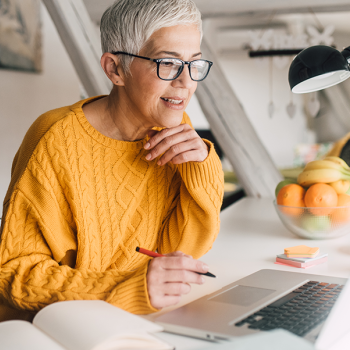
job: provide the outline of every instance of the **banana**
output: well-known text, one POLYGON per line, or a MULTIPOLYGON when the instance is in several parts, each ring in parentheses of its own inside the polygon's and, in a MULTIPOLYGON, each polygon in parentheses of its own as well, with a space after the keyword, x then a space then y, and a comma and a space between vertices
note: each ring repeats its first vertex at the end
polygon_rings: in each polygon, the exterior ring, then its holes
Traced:
POLYGON ((306 164, 306 165, 303 171, 312 170, 331 169, 333 169, 341 172, 345 174, 350 175, 350 169, 348 169, 344 168, 344 166, 338 163, 328 160, 315 160, 317 161, 312 161, 306 164))
POLYGON ((342 194, 347 192, 350 188, 350 181, 348 180, 340 180, 333 182, 329 183, 330 186, 334 188, 334 189, 337 193, 338 194, 342 194))
POLYGON ((326 169, 321 169, 305 170, 299 174, 297 181, 300 186, 308 187, 316 183, 329 183, 334 182, 340 180, 350 180, 350 174, 347 175, 340 171, 335 169, 326 169))
POLYGON ((345 168, 345 169, 350 170, 350 167, 348 165, 342 158, 334 156, 328 156, 322 159, 327 160, 340 164, 341 165, 345 168))

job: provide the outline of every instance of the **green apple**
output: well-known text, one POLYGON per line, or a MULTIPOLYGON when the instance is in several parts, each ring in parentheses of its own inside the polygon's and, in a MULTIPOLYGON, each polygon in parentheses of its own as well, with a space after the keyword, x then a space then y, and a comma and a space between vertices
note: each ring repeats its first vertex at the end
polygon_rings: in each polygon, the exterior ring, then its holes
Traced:
POLYGON ((303 217, 301 220, 301 226, 306 230, 311 233, 323 231, 328 231, 331 227, 331 221, 329 217, 327 216, 317 216, 310 215, 303 217))
POLYGON ((276 198, 281 188, 287 185, 291 184, 295 184, 298 183, 294 180, 290 179, 286 179, 278 183, 278 185, 276 186, 275 193, 276 198))

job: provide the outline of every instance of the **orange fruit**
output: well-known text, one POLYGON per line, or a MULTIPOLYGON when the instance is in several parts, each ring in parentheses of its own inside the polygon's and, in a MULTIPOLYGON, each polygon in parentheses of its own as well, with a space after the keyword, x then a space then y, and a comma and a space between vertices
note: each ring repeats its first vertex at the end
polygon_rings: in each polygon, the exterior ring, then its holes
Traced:
POLYGON ((340 207, 348 207, 346 208, 336 208, 332 214, 332 220, 336 221, 337 222, 345 222, 350 220, 350 195, 344 194, 338 194, 338 201, 337 206, 340 207))
MULTIPOLYGON (((278 193, 276 200, 278 205, 288 206, 293 207, 305 207, 304 198, 305 193, 305 189, 301 186, 297 184, 289 184, 282 187, 278 193)), ((302 214, 302 209, 294 208, 281 208, 280 210, 285 213, 294 216, 302 214)))
POLYGON ((336 207, 338 203, 338 195, 332 186, 322 183, 318 183, 309 187, 305 194, 304 200, 307 207, 314 208, 317 208, 308 210, 315 215, 322 215, 320 216, 329 215, 334 209, 329 207, 336 207))

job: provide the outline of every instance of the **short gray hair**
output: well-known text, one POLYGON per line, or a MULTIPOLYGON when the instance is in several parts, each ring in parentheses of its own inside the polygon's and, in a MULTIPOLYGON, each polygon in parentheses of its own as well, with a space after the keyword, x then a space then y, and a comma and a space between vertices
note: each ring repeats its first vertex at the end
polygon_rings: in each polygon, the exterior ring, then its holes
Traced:
MULTIPOLYGON (((147 41, 154 32, 164 27, 169 27, 177 25, 188 25, 193 24, 197 25, 202 37, 202 24, 201 15, 193 0, 117 0, 114 4, 107 9, 102 16, 100 25, 102 52, 122 51, 134 54, 138 54, 147 41)), ((121 64, 126 73, 130 72, 129 68, 133 58, 126 55, 120 55, 121 64)))

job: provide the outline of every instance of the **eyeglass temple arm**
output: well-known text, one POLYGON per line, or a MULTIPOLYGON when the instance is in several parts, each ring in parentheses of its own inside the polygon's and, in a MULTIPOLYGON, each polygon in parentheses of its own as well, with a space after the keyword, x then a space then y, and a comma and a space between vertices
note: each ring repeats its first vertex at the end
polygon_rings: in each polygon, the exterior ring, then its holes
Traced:
POLYGON ((112 54, 124 54, 130 56, 139 58, 148 60, 153 61, 155 60, 152 59, 147 57, 131 54, 126 52, 118 51, 114 51, 116 52, 112 52, 112 54))

